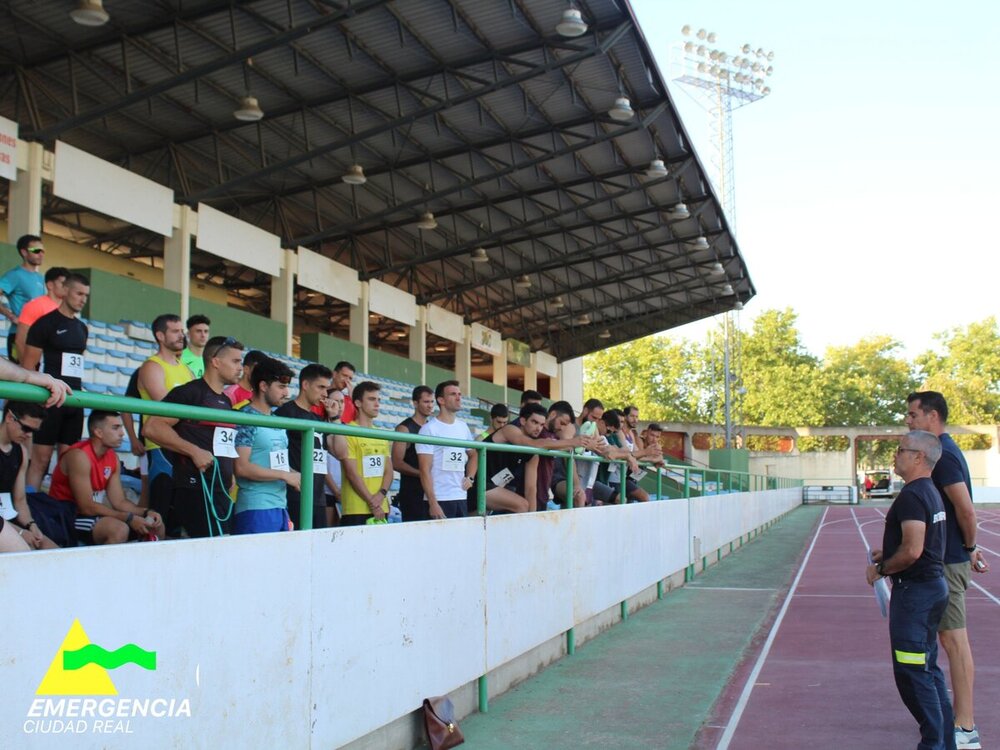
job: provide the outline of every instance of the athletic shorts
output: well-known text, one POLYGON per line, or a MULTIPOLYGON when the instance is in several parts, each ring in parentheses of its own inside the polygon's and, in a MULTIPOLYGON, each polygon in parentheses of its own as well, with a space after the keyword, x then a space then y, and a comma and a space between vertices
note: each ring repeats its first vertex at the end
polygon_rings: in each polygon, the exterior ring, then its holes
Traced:
POLYGON ((247 510, 234 514, 232 531, 233 535, 281 532, 287 532, 289 528, 289 516, 285 508, 247 510))
MULTIPOLYGON (((99 520, 106 516, 95 516, 77 515, 74 523, 77 539, 82 543, 89 546, 95 544, 93 536, 93 528, 99 520)), ((137 541, 141 537, 129 526, 129 532, 128 541, 137 541)))
POLYGON ((939 630, 954 630, 966 628, 966 615, 965 596, 970 582, 971 570, 969 562, 944 564, 945 579, 948 585, 949 595, 948 604, 940 621, 939 630))
POLYGON ((55 500, 45 493, 27 493, 27 502, 32 516, 42 533, 60 547, 72 547, 77 546, 77 537, 74 525, 76 514, 76 503, 55 500))
POLYGON ((165 475, 172 479, 173 466, 166 457, 162 449, 148 449, 143 458, 148 460, 148 469, 146 474, 150 485, 161 475, 165 475))
POLYGON ((82 437, 84 420, 84 412, 81 408, 62 406, 48 408, 41 426, 34 436, 34 443, 42 446, 71 445, 79 441, 82 437))

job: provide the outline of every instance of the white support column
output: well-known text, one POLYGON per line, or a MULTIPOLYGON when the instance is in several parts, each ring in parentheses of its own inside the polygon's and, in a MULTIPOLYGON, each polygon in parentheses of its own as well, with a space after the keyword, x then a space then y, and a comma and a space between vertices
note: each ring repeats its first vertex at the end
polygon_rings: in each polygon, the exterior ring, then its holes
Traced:
POLYGON ((409 327, 409 359, 420 364, 420 384, 426 383, 427 323, 427 306, 417 306, 417 319, 415 325, 409 327))
POLYGON ((492 380, 493 384, 506 388, 507 386, 507 376, 508 372, 506 352, 506 345, 504 343, 499 354, 493 355, 493 376, 492 380))
POLYGON ((164 288, 180 293, 180 306, 179 315, 184 321, 189 315, 191 267, 191 238, 197 231, 197 214, 191 207, 184 205, 177 205, 174 212, 173 233, 164 243, 164 273, 163 280, 164 288))
POLYGON ((559 398, 568 401, 577 411, 582 407, 583 399, 583 358, 578 358, 565 361, 559 365, 559 398))
POLYGON ((44 148, 41 143, 29 142, 24 144, 27 150, 26 169, 22 170, 19 165, 17 180, 9 184, 8 211, 8 224, 7 241, 14 245, 18 238, 26 234, 41 236, 42 220, 42 192, 44 148))
POLYGON ((360 288, 359 304, 350 306, 349 330, 351 342, 362 347, 362 360, 359 366, 362 372, 367 373, 369 366, 368 362, 369 356, 369 284, 361 281, 360 288))
POLYGON ((284 249, 282 268, 279 277, 272 277, 271 288, 271 319, 284 323, 286 328, 285 335, 285 356, 292 356, 292 338, 294 318, 294 300, 295 278, 297 271, 297 256, 294 250, 284 249))
POLYGON ((459 382, 462 393, 469 396, 471 389, 471 326, 463 326, 463 341, 456 343, 456 363, 455 368, 456 374, 456 378, 459 382))
POLYGON ((523 390, 537 390, 538 386, 536 357, 536 353, 532 352, 531 356, 530 365, 524 367, 524 381, 523 390))

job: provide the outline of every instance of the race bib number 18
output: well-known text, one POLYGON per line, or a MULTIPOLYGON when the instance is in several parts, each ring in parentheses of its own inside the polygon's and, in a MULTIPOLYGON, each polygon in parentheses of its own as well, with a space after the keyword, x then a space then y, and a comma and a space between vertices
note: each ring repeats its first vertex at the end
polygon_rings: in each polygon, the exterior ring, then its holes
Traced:
POLYGON ((218 426, 215 429, 213 437, 213 454, 217 457, 236 458, 237 454, 235 445, 236 429, 218 426))

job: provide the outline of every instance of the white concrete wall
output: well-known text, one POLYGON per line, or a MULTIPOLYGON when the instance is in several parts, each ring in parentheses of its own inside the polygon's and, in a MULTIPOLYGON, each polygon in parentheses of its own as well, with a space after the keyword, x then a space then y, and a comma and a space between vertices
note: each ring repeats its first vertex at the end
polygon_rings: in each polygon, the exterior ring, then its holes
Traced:
POLYGON ((4 747, 33 748, 97 747, 118 748, 336 748, 416 709, 424 696, 447 693, 686 567, 694 536, 705 553, 753 530, 801 503, 798 489, 502 517, 206 540, 5 555, 0 566, 0 599, 5 603, 0 730, 4 747), (24 732, 56 719, 31 717, 33 705, 37 690, 75 618, 93 642, 112 651, 129 642, 158 653, 155 672, 129 664, 107 671, 117 689, 118 710, 126 698, 188 699, 191 717, 118 717, 120 734, 94 733, 95 717, 78 718, 72 728, 86 730, 87 737, 24 732))

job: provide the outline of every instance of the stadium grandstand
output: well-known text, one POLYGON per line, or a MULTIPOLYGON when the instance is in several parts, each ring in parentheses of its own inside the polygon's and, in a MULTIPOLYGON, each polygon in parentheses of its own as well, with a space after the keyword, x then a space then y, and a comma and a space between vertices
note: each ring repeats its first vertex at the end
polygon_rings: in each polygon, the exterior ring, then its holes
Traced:
MULTIPOLYGON (((413 386, 457 380, 463 395, 455 417, 479 435, 494 403, 516 408, 526 390, 581 410, 583 355, 743 306, 756 292, 732 230, 668 92, 663 76, 627 0, 85 0, 67 2, 11 0, 0 12, 0 215, 2 271, 23 262, 17 240, 36 235, 44 246, 43 270, 62 266, 89 279, 89 298, 80 315, 90 331, 75 407, 302 433, 300 445, 321 434, 457 448, 480 461, 475 476, 461 476, 475 512, 455 520, 310 530, 312 462, 301 465, 302 533, 262 534, 3 555, 0 596, 13 604, 34 591, 56 592, 36 614, 7 622, 0 730, 17 747, 57 747, 84 731, 101 747, 412 748, 422 743, 421 699, 448 694, 463 720, 487 720, 491 701, 610 628, 725 564, 740 566, 744 547, 784 523, 781 574, 794 569, 802 543, 822 522, 817 508, 802 508, 801 481, 684 464, 682 450, 620 477, 605 506, 577 510, 574 471, 595 455, 393 432, 413 412, 413 386), (298 374, 309 363, 353 362, 355 379, 381 385, 382 408, 371 429, 168 403, 124 398, 132 375, 159 348, 150 323, 162 313, 210 318, 218 352, 239 340, 298 374), (549 511, 486 515, 488 452, 536 454, 563 469, 564 499, 553 490, 549 511), (654 502, 626 503, 635 487, 654 502)), ((714 651, 701 706, 669 742, 599 734, 588 744, 570 729, 571 747, 684 747, 707 729, 714 698, 745 656, 746 638, 714 651)), ((785 579, 760 577, 759 600, 730 602, 748 633, 764 626, 785 579)), ((503 730, 472 723, 480 748, 498 731, 500 748, 565 746, 539 739, 504 741, 503 730)), ((0 395, 12 401, 45 400, 39 387, 0 382, 0 395)), ((691 645, 654 640, 643 647, 642 663, 691 645)), ((0 350, 15 330, 0 318, 0 350)), ((212 492, 202 481, 208 525, 212 492)))

